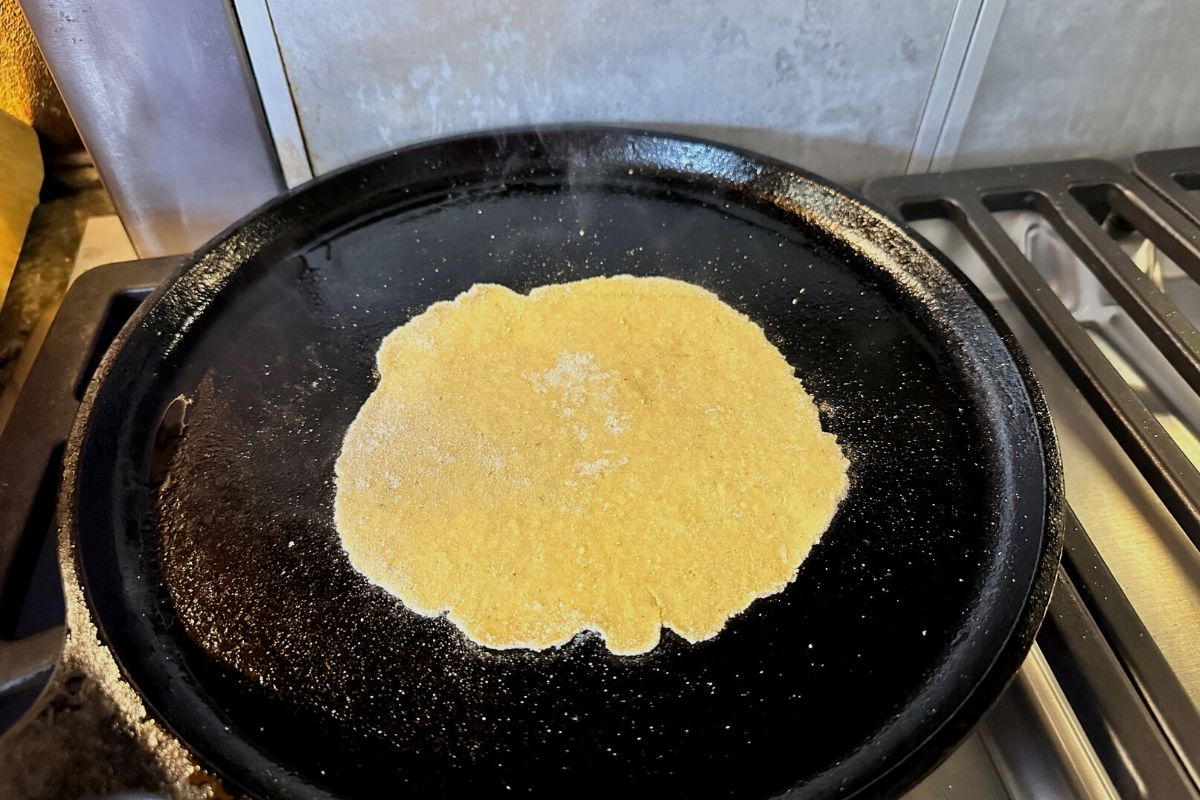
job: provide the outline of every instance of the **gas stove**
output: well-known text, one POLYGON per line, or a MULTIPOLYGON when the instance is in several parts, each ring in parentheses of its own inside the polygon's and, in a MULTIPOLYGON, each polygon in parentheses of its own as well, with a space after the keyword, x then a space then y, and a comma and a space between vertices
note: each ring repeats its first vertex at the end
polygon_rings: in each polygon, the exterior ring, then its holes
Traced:
MULTIPOLYGON (((917 798, 1018 798, 1197 797, 1200 776, 1200 507, 1200 270, 1200 148, 1140 155, 1132 173, 1106 162, 1080 161, 880 179, 863 190, 867 197, 913 225, 973 279, 1014 330, 1045 390, 1062 446, 1070 509, 1063 567, 1037 645, 998 702, 951 756, 905 797, 917 798)), ((54 507, 67 432, 87 382, 113 337, 146 296, 182 262, 173 257, 109 265, 85 273, 68 292, 0 436, 0 690, 0 782, 4 796, 46 795, 64 770, 77 772, 74 790, 101 794, 139 791, 178 796, 209 796, 216 790, 201 770, 178 761, 182 751, 149 739, 162 731, 148 728, 111 660, 73 657, 71 669, 55 668, 64 644, 64 602, 56 555, 54 507)), ((68 648, 103 651, 95 641, 72 641, 68 648)), ((81 590, 70 574, 66 591, 81 590)))

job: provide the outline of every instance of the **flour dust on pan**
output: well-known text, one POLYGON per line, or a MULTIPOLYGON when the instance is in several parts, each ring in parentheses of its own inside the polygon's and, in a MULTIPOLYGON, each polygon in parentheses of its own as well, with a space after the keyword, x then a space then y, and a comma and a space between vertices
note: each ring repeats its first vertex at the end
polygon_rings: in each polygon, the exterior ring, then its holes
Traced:
POLYGON ((477 285, 451 302, 438 302, 385 338, 377 357, 381 381, 349 429, 337 465, 336 522, 354 567, 422 615, 447 615, 472 640, 492 648, 542 650, 565 643, 584 630, 599 631, 612 653, 634 656, 654 649, 665 626, 692 643, 714 637, 732 615, 789 584, 847 492, 847 465, 833 435, 823 432, 816 408, 785 359, 755 324, 707 290, 676 279, 622 276, 537 287, 527 297, 497 285, 477 285))

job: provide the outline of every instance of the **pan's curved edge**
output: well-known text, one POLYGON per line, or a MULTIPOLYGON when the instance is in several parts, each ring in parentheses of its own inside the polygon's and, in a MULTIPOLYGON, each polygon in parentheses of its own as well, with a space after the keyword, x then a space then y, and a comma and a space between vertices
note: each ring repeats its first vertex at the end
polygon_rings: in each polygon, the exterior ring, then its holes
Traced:
MULTIPOLYGON (((112 705, 115 715, 108 725, 113 729, 123 728, 129 735, 123 742, 122 757, 152 760, 164 777, 207 787, 218 795, 234 787, 203 762, 163 715, 157 713, 136 686, 108 641, 87 589, 79 556, 78 474, 81 449, 100 383, 95 377, 87 386, 66 441, 57 506, 56 551, 66 612, 64 649, 46 690, 58 681, 83 676, 97 685, 112 705)), ((167 286, 165 282, 144 301, 127 322, 99 363, 95 375, 110 371, 120 344, 139 323, 150 303, 163 295, 167 286)), ((172 277, 182 272, 182 266, 172 277)))
MULTIPOLYGON (((1066 500, 1060 447, 1050 411, 1033 369, 1011 330, 995 308, 969 278, 940 251, 904 222, 878 211, 910 236, 956 278, 979 307, 987 314, 1021 375, 1039 429, 1046 480, 1046 502, 1044 508, 1044 540, 1039 561, 1023 608, 1003 650, 997 656, 985 677, 945 724, 888 773, 881 774, 875 783, 865 786, 850 797, 869 797, 874 789, 891 783, 881 797, 897 797, 912 788, 950 756, 955 748, 993 705, 1015 676, 1029 653, 1048 610, 1063 550, 1066 525, 1066 500)), ((871 208, 876 206, 854 193, 846 192, 871 208)))
MULTIPOLYGON (((1043 543, 1025 603, 1004 647, 973 691, 938 730, 934 732, 906 758, 848 797, 897 797, 912 788, 950 756, 955 748, 993 705, 1015 676, 1031 649, 1048 609, 1063 551, 1066 525, 1066 502, 1061 453, 1051 414, 1039 381, 1014 334, 999 312, 967 275, 935 246, 903 220, 888 213, 859 193, 833 186, 837 190, 902 232, 927 253, 953 278, 984 313, 1003 343, 1019 373, 1039 431, 1045 475, 1046 501, 1044 507, 1043 543)), ((818 182, 829 185, 821 176, 809 175, 818 182)))

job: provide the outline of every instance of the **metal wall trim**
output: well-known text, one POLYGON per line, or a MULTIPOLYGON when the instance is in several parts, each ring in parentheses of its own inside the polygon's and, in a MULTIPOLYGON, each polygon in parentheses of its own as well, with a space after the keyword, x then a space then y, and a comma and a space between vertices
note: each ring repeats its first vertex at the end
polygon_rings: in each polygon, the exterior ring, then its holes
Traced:
POLYGON ((314 173, 308 156, 307 147, 268 5, 266 0, 232 0, 269 129, 285 183, 289 189, 311 179, 314 173))
POLYGON ((966 58, 983 0, 958 0, 952 13, 943 46, 926 101, 905 172, 909 174, 929 171, 943 126, 966 58))
POLYGON ((908 162, 905 174, 922 173, 947 168, 951 163, 981 80, 1003 13, 1006 0, 959 0, 955 8, 908 162))

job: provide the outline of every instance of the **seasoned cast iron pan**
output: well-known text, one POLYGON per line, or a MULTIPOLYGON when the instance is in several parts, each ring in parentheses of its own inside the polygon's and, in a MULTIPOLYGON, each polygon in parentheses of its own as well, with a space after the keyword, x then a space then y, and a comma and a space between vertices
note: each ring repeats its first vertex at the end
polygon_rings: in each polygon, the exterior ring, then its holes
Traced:
POLYGON ((103 362, 73 432, 61 510, 102 635, 149 709, 235 790, 288 797, 533 793, 544 796, 714 795, 831 797, 899 791, 937 763, 979 717, 1020 664, 1046 608, 1061 542, 1060 471, 1050 424, 1037 387, 998 318, 958 272, 900 225, 819 178, 774 161, 707 142, 615 129, 569 128, 456 138, 394 152, 331 174, 269 204, 208 244, 148 302, 103 362), (613 657, 592 634, 545 653, 491 651, 468 643, 446 620, 421 618, 355 573, 339 547, 332 516, 334 462, 348 424, 375 385, 374 353, 385 334, 431 304, 486 280, 524 291, 545 283, 621 273, 670 276, 703 285, 759 323, 796 369, 852 460, 852 488, 832 526, 785 592, 756 602, 710 641, 691 646, 671 633, 645 657, 613 657))

